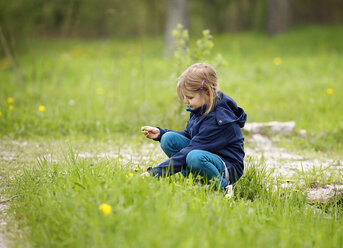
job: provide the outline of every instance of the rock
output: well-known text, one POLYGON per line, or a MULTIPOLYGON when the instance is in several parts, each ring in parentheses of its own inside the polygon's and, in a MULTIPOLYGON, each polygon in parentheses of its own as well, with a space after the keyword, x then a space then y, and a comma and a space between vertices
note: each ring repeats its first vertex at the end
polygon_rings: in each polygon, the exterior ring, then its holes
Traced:
POLYGON ((273 145, 271 141, 266 137, 260 134, 253 134, 249 140, 249 142, 253 142, 258 146, 260 146, 264 148, 271 148, 273 145))
POLYGON ((319 203, 323 204, 324 203, 333 204, 339 201, 343 201, 343 185, 327 185, 320 187, 310 188, 307 193, 307 200, 311 203, 319 203))
POLYGON ((264 135, 266 134, 271 135, 275 135, 276 134, 288 136, 293 132, 294 132, 295 126, 295 122, 293 121, 288 122, 284 122, 272 121, 274 122, 260 123, 246 123, 244 128, 242 129, 252 134, 260 134, 264 135))
POLYGON ((302 129, 298 131, 298 134, 302 137, 306 137, 307 135, 307 131, 303 129, 302 129))

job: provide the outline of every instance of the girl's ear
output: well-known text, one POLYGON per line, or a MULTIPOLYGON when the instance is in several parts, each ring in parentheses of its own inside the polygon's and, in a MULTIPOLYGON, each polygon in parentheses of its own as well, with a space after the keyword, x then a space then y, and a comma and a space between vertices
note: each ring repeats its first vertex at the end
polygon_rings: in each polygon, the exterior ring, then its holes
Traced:
POLYGON ((206 91, 205 95, 206 101, 209 101, 210 100, 210 96, 209 91, 206 91))

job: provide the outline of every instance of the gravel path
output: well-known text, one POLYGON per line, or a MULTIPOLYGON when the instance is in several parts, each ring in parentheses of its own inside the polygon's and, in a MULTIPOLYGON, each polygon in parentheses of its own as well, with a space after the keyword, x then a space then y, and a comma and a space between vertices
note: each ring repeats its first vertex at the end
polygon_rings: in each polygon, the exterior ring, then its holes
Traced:
POLYGON ((0 248, 6 248, 5 236, 7 223, 5 219, 6 211, 8 207, 8 205, 6 205, 6 199, 5 199, 1 196, 3 195, 2 192, 3 189, 0 189, 0 248))

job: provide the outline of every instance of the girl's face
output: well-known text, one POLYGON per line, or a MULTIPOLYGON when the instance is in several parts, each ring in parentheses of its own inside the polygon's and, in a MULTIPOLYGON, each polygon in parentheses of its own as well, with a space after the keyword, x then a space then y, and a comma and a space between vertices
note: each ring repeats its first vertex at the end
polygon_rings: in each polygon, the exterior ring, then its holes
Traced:
POLYGON ((191 108, 191 110, 194 110, 200 107, 209 102, 209 95, 205 93, 206 94, 201 94, 197 92, 193 92, 184 90, 183 92, 184 100, 183 100, 185 104, 191 108))

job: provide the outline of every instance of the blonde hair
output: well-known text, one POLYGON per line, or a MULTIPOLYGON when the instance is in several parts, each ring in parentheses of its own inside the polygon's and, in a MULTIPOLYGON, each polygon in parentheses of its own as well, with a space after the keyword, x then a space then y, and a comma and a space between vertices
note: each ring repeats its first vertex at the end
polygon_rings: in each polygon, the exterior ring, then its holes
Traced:
POLYGON ((207 103, 207 107, 204 113, 204 115, 208 114, 215 106, 215 98, 216 98, 219 86, 217 81, 217 77, 216 72, 209 64, 203 63, 198 63, 192 65, 184 71, 178 79, 177 90, 178 97, 182 102, 184 96, 183 94, 184 90, 199 93, 203 96, 208 93, 209 97, 209 102, 207 103))

